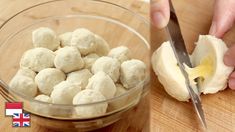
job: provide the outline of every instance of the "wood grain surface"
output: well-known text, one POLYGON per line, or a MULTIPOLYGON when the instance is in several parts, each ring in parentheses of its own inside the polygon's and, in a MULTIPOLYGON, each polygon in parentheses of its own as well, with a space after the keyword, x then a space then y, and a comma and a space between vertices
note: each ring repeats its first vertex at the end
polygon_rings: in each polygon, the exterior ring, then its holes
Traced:
MULTIPOLYGON (((133 109, 130 113, 132 113, 115 123, 107 127, 97 130, 95 131, 100 132, 111 132, 109 131, 116 132, 123 132, 127 131, 134 132, 142 131, 146 132, 150 131, 149 128, 149 97, 147 94, 141 101, 138 106, 133 109)), ((13 15, 22 10, 33 5, 35 5, 43 2, 50 1, 48 0, 12 0, 13 1, 5 0, 0 0, 0 24, 1 24, 13 15)), ((57 130, 52 130, 39 125, 38 124, 37 122, 31 122, 31 127, 27 128, 13 128, 12 125, 12 118, 10 117, 5 117, 4 112, 5 114, 4 107, 4 100, 1 96, 0 99, 0 131, 3 132, 53 132, 57 130)), ((132 0, 109 0, 109 2, 112 2, 130 9, 133 11, 137 12, 143 16, 147 19, 148 19, 149 9, 149 4, 143 2, 139 0, 140 1, 132 0)), ((33 120, 32 118, 31 121, 33 120)))
MULTIPOLYGON (((191 103, 180 102, 170 97, 164 90, 163 86, 157 81, 157 77, 152 73, 151 96, 150 100, 151 108, 150 113, 151 111, 151 131, 183 131, 187 132, 196 131, 202 131, 197 121, 196 115, 194 111, 191 103)), ((191 52, 194 47, 194 42, 196 42, 200 34, 208 34, 212 18, 213 10, 213 6, 214 0, 195 0, 191 1, 187 0, 174 0, 173 3, 176 9, 177 15, 179 17, 179 21, 184 39, 187 45, 187 49, 191 52)), ((235 91, 228 89, 223 91, 216 94, 206 95, 201 96, 203 108, 205 113, 206 120, 208 127, 208 131, 213 132, 230 132, 235 131, 235 91)), ((167 39, 164 35, 164 31, 160 31, 152 28, 151 40, 152 42, 152 51, 154 51, 161 43, 167 39)), ((224 39, 228 46, 235 44, 235 28, 227 33, 223 39, 224 39)))
MULTIPOLYGON (((158 81, 156 77, 152 71, 151 76, 151 90, 150 95, 146 96, 134 110, 130 115, 114 124, 96 131, 99 132, 126 132, 124 131, 133 132, 146 132, 150 131, 155 132, 173 132, 182 131, 187 132, 202 131, 199 126, 191 103, 180 102, 172 98, 165 92, 163 87, 158 81)), ((191 52, 194 47, 194 43, 197 39, 199 34, 207 34, 211 23, 214 0, 174 0, 173 3, 176 9, 177 14, 179 18, 183 36, 187 45, 187 49, 191 52)), ((208 131, 215 132, 230 132, 235 131, 235 92, 231 90, 227 89, 226 90, 212 95, 202 95, 202 103, 208 126, 208 131)), ((11 16, 21 10, 31 6, 49 0, 0 0, 0 25, 11 16)), ((31 128, 11 128, 11 118, 5 117, 4 114, 4 99, 0 96, 0 131, 7 132, 53 132, 55 131, 40 126, 36 124, 32 124, 31 128)), ((107 0, 131 9, 136 12, 137 12, 149 20, 149 5, 138 0, 107 0)), ((158 30, 152 27, 151 32, 151 37, 152 51, 154 51, 162 42, 167 40, 164 34, 164 30, 158 30)), ((224 36, 224 41, 230 46, 234 43, 235 45, 235 28, 234 28, 224 36)))

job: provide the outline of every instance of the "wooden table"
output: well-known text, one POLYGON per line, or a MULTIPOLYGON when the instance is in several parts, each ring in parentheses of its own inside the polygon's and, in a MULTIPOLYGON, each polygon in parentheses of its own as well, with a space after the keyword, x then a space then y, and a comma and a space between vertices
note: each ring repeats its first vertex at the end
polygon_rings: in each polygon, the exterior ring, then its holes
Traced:
MULTIPOLYGON (((140 102, 140 104, 133 110, 133 114, 108 127, 96 131, 129 132, 137 132, 141 131, 145 132, 152 131, 154 132, 159 131, 168 131, 166 132, 175 131, 200 131, 191 103, 180 102, 170 97, 164 90, 161 84, 157 81, 157 77, 151 72, 151 88, 150 97, 148 96, 140 102)), ((178 15, 183 35, 186 42, 188 50, 192 52, 193 44, 197 39, 199 34, 207 34, 210 26, 212 15, 212 6, 215 0, 196 0, 192 1, 184 0, 173 0, 178 15)), ((217 94, 202 96, 202 102, 209 130, 212 131, 224 132, 235 131, 235 92, 228 89, 217 94)), ((13 1, 5 0, 0 0, 0 24, 7 20, 12 15, 25 8, 38 3, 47 1, 49 0, 40 0, 36 1, 28 0, 13 1)), ((29 132, 33 131, 44 132, 51 132, 53 131, 33 123, 30 128, 11 128, 11 118, 5 118, 4 113, 3 98, 0 96, 0 131, 7 132, 15 131, 20 132, 29 132)), ((149 10, 149 5, 139 1, 140 0, 111 0, 116 3, 122 5, 135 11, 146 17, 148 20, 149 10)), ((152 51, 158 47, 160 43, 166 40, 163 34, 163 31, 152 29, 151 33, 152 51)), ((224 39, 229 46, 235 42, 234 36, 235 28, 233 28, 230 32, 225 35, 224 39)))
MULTIPOLYGON (((132 132, 145 131, 145 132, 149 131, 149 96, 145 96, 141 101, 138 106, 133 109, 131 113, 133 113, 124 118, 117 122, 107 127, 106 127, 96 131, 98 132, 111 131, 115 132, 134 131, 132 132)), ((48 1, 50 0, 39 0, 35 1, 29 0, 11 1, 5 0, 0 0, 0 24, 1 24, 13 15, 18 12, 26 8, 39 3, 48 1)), ((10 117, 5 117, 4 112, 5 114, 4 108, 4 100, 1 96, 0 99, 0 131, 3 132, 10 132, 14 131, 19 132, 51 132, 55 130, 50 130, 44 127, 40 126, 33 122, 31 122, 31 127, 27 128, 12 128, 12 118, 10 117)), ((137 12, 142 15, 148 19, 149 9, 149 5, 139 0, 138 1, 134 0, 114 0, 110 1, 113 2, 117 4, 122 5, 133 10, 133 11, 137 12)))

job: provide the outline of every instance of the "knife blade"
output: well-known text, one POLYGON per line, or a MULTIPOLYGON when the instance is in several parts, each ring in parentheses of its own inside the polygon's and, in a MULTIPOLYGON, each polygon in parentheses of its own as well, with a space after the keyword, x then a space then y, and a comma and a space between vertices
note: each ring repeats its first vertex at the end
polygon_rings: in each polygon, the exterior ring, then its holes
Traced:
MULTIPOLYGON (((184 64, 185 64, 190 67, 192 67, 188 53, 186 49, 186 48, 181 32, 178 20, 173 6, 171 0, 169 1, 170 7, 170 19, 166 29, 168 34, 169 39, 178 63, 178 65, 185 79, 185 83, 190 96, 196 113, 198 118, 200 121, 204 129, 208 128, 207 127, 205 119, 204 114, 201 103, 200 96, 196 93, 200 93, 199 92, 195 93, 190 84, 190 80, 189 79, 188 74, 185 70, 184 64)), ((199 87, 198 84, 197 87, 199 87)))

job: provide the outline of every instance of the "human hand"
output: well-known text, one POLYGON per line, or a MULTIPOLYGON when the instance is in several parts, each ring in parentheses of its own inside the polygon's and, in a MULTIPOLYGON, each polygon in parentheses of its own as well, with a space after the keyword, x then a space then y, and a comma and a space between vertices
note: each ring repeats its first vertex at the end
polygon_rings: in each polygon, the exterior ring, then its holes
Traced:
POLYGON ((167 0, 152 0, 151 3, 151 18, 153 25, 157 27, 158 28, 164 28, 168 23, 170 16, 169 1, 167 0))
POLYGON ((216 0, 215 2, 214 9, 214 13, 212 23, 210 29, 209 34, 213 35, 219 38, 223 37, 223 36, 228 30, 232 28, 235 18, 235 1, 233 0, 216 0))
MULTIPOLYGON (((233 0, 216 0, 215 3, 214 10, 214 14, 211 27, 209 33, 210 34, 220 38, 232 27, 235 19, 235 1, 233 0)), ((225 54, 224 57, 224 62, 226 65, 234 67, 235 65, 235 45, 231 46, 229 49, 225 54)), ((234 72, 230 75, 228 83, 230 88, 235 90, 235 72, 234 72)))

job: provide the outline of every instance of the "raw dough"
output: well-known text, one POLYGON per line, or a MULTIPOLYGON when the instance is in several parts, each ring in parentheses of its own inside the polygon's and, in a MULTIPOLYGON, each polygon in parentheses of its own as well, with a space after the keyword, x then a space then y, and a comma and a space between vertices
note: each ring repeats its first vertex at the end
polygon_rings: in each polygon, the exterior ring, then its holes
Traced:
POLYGON ((60 44, 60 42, 56 35, 56 34, 52 29, 45 27, 41 27, 37 29, 32 32, 32 39, 34 47, 42 47, 52 50, 58 49, 57 48, 60 44))
POLYGON ((52 99, 48 96, 43 94, 41 94, 37 96, 33 99, 40 101, 50 103, 52 103, 52 99))
POLYGON ((127 60, 131 59, 131 55, 130 51, 127 47, 123 46, 121 46, 111 49, 108 55, 108 56, 118 59, 120 62, 121 63, 127 60))
MULTIPOLYGON (((103 102, 101 103, 95 104, 83 106, 78 106, 74 109, 76 110, 76 114, 80 116, 81 117, 94 117, 105 114, 106 112, 107 106, 108 106, 107 102, 103 102)), ((105 100, 105 97, 98 91, 89 89, 85 89, 78 93, 77 94, 73 99, 73 103, 74 105, 79 104, 85 104, 97 102, 105 100)))
POLYGON ((54 112, 55 114, 55 110, 51 109, 54 107, 51 105, 45 104, 48 103, 52 103, 52 99, 48 96, 43 94, 41 94, 37 96, 33 99, 40 101, 45 103, 31 102, 30 101, 31 107, 32 109, 37 112, 41 114, 48 115, 53 115, 54 112))
POLYGON ((80 83, 74 83, 67 81, 63 81, 61 82, 55 86, 54 87, 52 93, 51 92, 52 103, 59 104, 72 104, 73 97, 79 92, 81 91, 81 87, 80 83))
POLYGON ((85 89, 86 85, 87 86, 89 78, 93 77, 92 76, 92 73, 87 69, 83 69, 81 70, 69 73, 67 76, 67 81, 69 81, 75 83, 80 83, 81 85, 81 89, 85 89))
POLYGON ((35 81, 38 86, 40 92, 47 95, 50 95, 52 91, 54 86, 61 82, 65 80, 66 77, 64 73, 58 69, 52 68, 42 69, 37 75, 36 74, 35 81))
POLYGON ((91 70, 91 68, 94 63, 99 57, 97 54, 93 53, 89 54, 87 56, 83 57, 84 62, 85 64, 85 68, 91 70))
POLYGON ((98 58, 92 66, 92 73, 94 74, 100 71, 102 71, 109 75, 113 80, 115 82, 117 82, 119 78, 120 74, 119 69, 120 71, 120 63, 117 59, 109 57, 104 56, 99 58, 98 58))
POLYGON ((108 99, 112 98, 112 96, 113 98, 116 92, 116 87, 113 81, 105 72, 101 71, 98 72, 90 78, 87 86, 86 89, 91 89, 96 90, 100 92, 108 99))
POLYGON ((16 75, 20 75, 29 77, 33 79, 33 81, 36 75, 36 73, 30 69, 26 68, 21 68, 17 71, 16 75))
POLYGON ((31 49, 25 52, 21 59, 20 63, 20 67, 23 68, 28 68, 36 72, 38 72, 43 69, 48 68, 50 68, 54 66, 54 61, 55 55, 51 50, 44 48, 33 48, 35 49, 31 49))
POLYGON ((71 45, 72 32, 68 32, 61 34, 59 37, 61 44, 62 47, 69 46, 71 45))
POLYGON ((120 72, 121 72, 120 76, 120 80, 125 88, 129 89, 134 87, 141 83, 142 82, 146 79, 146 67, 145 63, 139 60, 133 59, 132 60, 124 61, 121 65, 121 67, 120 72))
POLYGON ((109 45, 101 36, 97 35, 95 35, 95 39, 96 49, 95 53, 100 56, 107 56, 110 49, 109 45))
POLYGON ((11 90, 12 90, 17 92, 25 96, 30 97, 34 97, 37 93, 37 86, 33 79, 29 77, 21 75, 16 75, 16 77, 15 75, 9 84, 10 91, 11 90))
POLYGON ((81 55, 80 52, 76 49, 78 48, 72 47, 63 47, 65 48, 61 48, 58 50, 54 60, 55 67, 61 70, 66 73, 68 73, 83 68, 84 64, 82 57, 81 59, 81 55))
MULTIPOLYGON (((124 106, 128 101, 128 99, 129 95, 125 95, 116 99, 111 102, 110 101, 109 107, 111 107, 111 109, 116 110, 124 106)), ((115 97, 125 94, 128 90, 124 88, 121 84, 116 84, 116 88, 117 88, 114 98, 115 97)))
POLYGON ((74 46, 78 48, 82 55, 86 55, 90 53, 95 51, 96 47, 95 41, 95 37, 94 33, 93 33, 90 31, 84 28, 80 28, 78 29, 77 29, 72 33, 71 46, 74 46))

